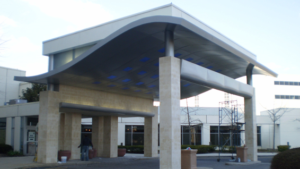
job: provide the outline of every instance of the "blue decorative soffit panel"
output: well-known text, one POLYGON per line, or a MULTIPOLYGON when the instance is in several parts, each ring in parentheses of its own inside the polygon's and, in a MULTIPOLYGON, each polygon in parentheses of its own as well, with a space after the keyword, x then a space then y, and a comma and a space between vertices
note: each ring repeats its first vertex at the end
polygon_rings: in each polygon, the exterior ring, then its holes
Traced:
POLYGON ((221 72, 223 70, 220 69, 218 70, 215 71, 217 72, 221 72))
POLYGON ((158 62, 155 64, 154 65, 158 67, 159 66, 159 62, 158 62))
POLYGON ((112 84, 107 87, 114 87, 116 86, 112 84))
POLYGON ((212 69, 213 67, 213 66, 209 66, 205 68, 212 69))
POLYGON ((128 67, 122 70, 127 71, 129 71, 133 69, 130 67, 128 67))
POLYGON ((124 79, 123 82, 129 82, 131 80, 129 79, 124 79))
POLYGON ((182 55, 181 53, 177 53, 176 52, 175 57, 178 57, 182 55))
POLYGON ((158 50, 158 52, 163 53, 165 52, 165 48, 162 48, 158 50))
POLYGON ((190 84, 188 83, 183 86, 186 87, 190 86, 190 84))
POLYGON ((121 88, 124 90, 130 89, 127 87, 123 87, 125 88, 121 88))
POLYGON ((158 78, 159 75, 153 75, 151 78, 155 79, 158 78))
POLYGON ((203 62, 199 62, 196 64, 200 65, 205 64, 203 62))
POLYGON ((154 85, 151 85, 147 87, 152 88, 156 86, 154 85))
POLYGON ((147 72, 145 71, 141 71, 137 74, 139 75, 143 75, 147 72))
POLYGON ((95 81, 95 82, 92 83, 94 84, 100 84, 100 82, 99 81, 95 81))
POLYGON ((140 82, 136 83, 136 85, 142 85, 143 83, 144 82, 140 82))
POLYGON ((188 58, 184 60, 190 61, 194 60, 192 59, 194 58, 188 58))
POLYGON ((113 79, 117 77, 113 75, 112 75, 107 78, 109 79, 113 79))
POLYGON ((144 62, 148 62, 146 61, 150 60, 150 58, 146 57, 143 58, 139 61, 144 62))

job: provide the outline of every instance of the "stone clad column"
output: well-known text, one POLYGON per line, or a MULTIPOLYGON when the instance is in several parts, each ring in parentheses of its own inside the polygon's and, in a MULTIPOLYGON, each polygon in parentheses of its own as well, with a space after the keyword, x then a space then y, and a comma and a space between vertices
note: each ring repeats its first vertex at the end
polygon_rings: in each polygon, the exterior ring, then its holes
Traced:
POLYGON ((60 113, 60 119, 59 134, 59 144, 58 149, 61 150, 65 150, 64 147, 65 131, 65 113, 60 113))
POLYGON ((14 151, 20 151, 21 132, 21 118, 22 117, 19 116, 15 117, 14 122, 14 151))
MULTIPOLYGON (((252 98, 244 98, 244 105, 245 111, 244 109, 245 123, 245 138, 246 146, 248 147, 247 156, 250 160, 255 161, 257 161, 257 133, 256 116, 255 97, 255 90, 254 88, 252 98)), ((247 79, 247 84, 252 86, 252 71, 254 66, 251 64, 249 64, 246 71, 247 79)))
POLYGON ((66 150, 70 150, 71 152, 71 158, 69 159, 80 159, 80 148, 78 148, 81 142, 81 119, 82 115, 81 114, 73 113, 65 113, 65 125, 64 130, 65 128, 64 137, 64 149, 66 150))
POLYGON ((255 90, 252 98, 244 98, 244 102, 245 112, 244 117, 245 115, 245 138, 246 146, 248 147, 247 156, 250 160, 255 161, 257 161, 257 131, 256 122, 255 95, 255 90))
POLYGON ((103 148, 103 157, 109 158, 118 157, 118 117, 116 116, 105 116, 104 119, 104 125, 103 148))
POLYGON ((144 130, 144 156, 147 157, 157 157, 158 155, 158 107, 153 107, 153 109, 152 113, 156 114, 155 115, 154 117, 145 117, 144 130))
POLYGON ((103 138, 104 130, 104 117, 92 117, 92 142, 94 146, 97 150, 97 156, 102 157, 103 155, 103 142, 104 136, 103 138))
POLYGON ((7 117, 6 120, 6 137, 5 135, 6 140, 5 143, 9 145, 12 145, 11 135, 12 133, 12 117, 7 117))
POLYGON ((38 143, 38 162, 45 163, 57 163, 58 145, 58 133, 60 120, 59 105, 59 94, 58 92, 50 91, 45 91, 40 93, 40 100, 39 104, 40 104, 39 110, 38 143))
POLYGON ((181 157, 180 124, 180 60, 174 57, 167 57, 169 56, 159 58, 159 86, 160 108, 160 169, 181 169, 181 157))

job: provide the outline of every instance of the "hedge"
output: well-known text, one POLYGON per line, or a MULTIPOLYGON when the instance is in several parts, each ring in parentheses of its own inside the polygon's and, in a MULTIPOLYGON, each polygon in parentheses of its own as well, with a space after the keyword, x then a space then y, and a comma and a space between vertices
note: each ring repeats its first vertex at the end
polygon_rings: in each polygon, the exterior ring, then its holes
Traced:
POLYGON ((300 169, 300 148, 293 148, 295 149, 290 149, 280 153, 274 156, 271 163, 271 169, 300 169))
POLYGON ((291 147, 288 145, 280 145, 278 146, 277 147, 279 152, 282 152, 287 150, 291 147))
POLYGON ((142 145, 138 145, 136 146, 118 146, 118 148, 126 148, 126 152, 129 153, 144 153, 144 146, 142 145))
MULTIPOLYGON (((196 149, 198 150, 197 153, 203 153, 214 152, 215 150, 215 146, 205 145, 183 145, 182 144, 181 149, 187 149, 185 148, 190 147, 192 149, 196 149)), ((118 146, 118 148, 126 148, 126 152, 129 153, 144 153, 144 147, 143 145, 139 145, 137 146, 118 146)))
POLYGON ((13 150, 13 147, 9 145, 5 144, 0 144, 0 153, 3 154, 7 154, 8 152, 13 150))
POLYGON ((6 153, 8 154, 6 155, 11 156, 23 156, 23 153, 18 151, 10 151, 6 153))
POLYGON ((196 149, 198 150, 197 153, 203 153, 214 152, 216 147, 217 146, 207 145, 181 145, 181 149, 187 149, 185 148, 190 147, 192 149, 196 149))

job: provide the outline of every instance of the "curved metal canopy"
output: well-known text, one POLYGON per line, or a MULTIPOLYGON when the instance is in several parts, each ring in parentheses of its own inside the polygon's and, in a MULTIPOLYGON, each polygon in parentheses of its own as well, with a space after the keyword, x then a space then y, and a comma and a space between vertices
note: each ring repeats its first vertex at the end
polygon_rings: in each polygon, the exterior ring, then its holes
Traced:
MULTIPOLYGON (((260 74, 274 76, 278 75, 252 58, 232 47, 228 44, 184 19, 170 16, 154 16, 141 19, 131 23, 118 30, 99 42, 84 53, 70 62, 50 72, 41 75, 30 77, 15 77, 15 80, 35 83, 50 84, 58 84, 67 85, 90 89, 116 93, 151 99, 159 97, 158 66, 158 58, 164 56, 164 33, 167 27, 175 26, 174 33, 175 57, 189 61, 227 76, 235 79, 246 75, 246 69, 249 64, 254 64, 253 74, 260 74)), ((181 81, 181 97, 185 98, 197 95, 210 89, 209 88, 184 81, 181 81)))

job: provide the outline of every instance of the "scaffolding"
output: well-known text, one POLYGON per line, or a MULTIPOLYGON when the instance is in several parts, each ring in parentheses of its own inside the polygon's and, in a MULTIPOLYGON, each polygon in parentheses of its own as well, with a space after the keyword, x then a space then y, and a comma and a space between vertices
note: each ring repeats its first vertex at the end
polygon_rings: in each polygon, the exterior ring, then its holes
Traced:
POLYGON ((229 146, 229 151, 230 149, 232 154, 230 159, 234 159, 234 155, 236 148, 236 146, 238 146, 244 143, 244 142, 240 136, 241 132, 244 132, 244 130, 241 130, 243 126, 245 123, 240 122, 243 117, 241 112, 240 114, 239 112, 239 108, 243 105, 239 105, 236 100, 229 100, 229 94, 225 94, 225 101, 223 102, 219 102, 219 115, 218 136, 218 144, 219 156, 217 160, 219 163, 221 155, 220 157, 220 155, 225 149, 229 142, 230 148, 229 146), (227 124, 229 124, 229 126, 227 130, 226 128, 226 133, 230 133, 229 138, 223 138, 224 134, 220 134, 220 126, 225 123, 223 122, 227 119, 227 124), (224 142, 220 142, 223 141, 224 139, 224 142))

